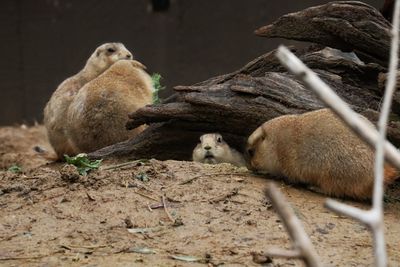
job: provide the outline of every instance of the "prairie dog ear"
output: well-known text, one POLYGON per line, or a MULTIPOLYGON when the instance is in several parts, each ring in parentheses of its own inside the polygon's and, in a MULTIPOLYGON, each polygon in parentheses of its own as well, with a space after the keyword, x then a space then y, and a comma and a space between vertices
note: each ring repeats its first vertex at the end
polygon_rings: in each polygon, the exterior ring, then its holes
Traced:
POLYGON ((264 135, 264 131, 262 126, 261 126, 258 128, 249 136, 248 141, 248 145, 254 145, 257 141, 261 139, 263 140, 265 138, 264 135))
POLYGON ((135 60, 131 60, 131 63, 133 67, 140 68, 144 70, 146 69, 146 66, 141 63, 140 62, 135 60))
POLYGON ((223 143, 223 139, 221 134, 217 133, 213 134, 215 135, 215 139, 217 143, 223 143))

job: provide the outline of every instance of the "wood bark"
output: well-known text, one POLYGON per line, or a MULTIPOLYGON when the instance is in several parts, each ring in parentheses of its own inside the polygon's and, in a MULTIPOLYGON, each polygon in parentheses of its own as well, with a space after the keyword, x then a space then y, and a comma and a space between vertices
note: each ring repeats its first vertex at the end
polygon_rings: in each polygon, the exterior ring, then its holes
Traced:
MULTIPOLYGON (((161 103, 144 107, 129 115, 130 121, 126 124, 129 130, 145 123, 150 125, 143 133, 130 140, 104 148, 89 155, 96 158, 111 156, 129 156, 133 158, 146 158, 190 160, 192 151, 196 145, 201 134, 212 132, 220 132, 229 144, 242 152, 247 138, 259 125, 266 121, 285 114, 297 114, 317 109, 324 108, 323 104, 306 88, 280 65, 274 54, 274 50, 253 60, 235 72, 211 78, 205 81, 189 86, 176 86, 174 94, 161 103)), ((387 60, 390 40, 389 35, 390 24, 374 8, 359 2, 347 1, 345 2, 333 2, 320 6, 283 16, 273 23, 256 30, 257 34, 268 37, 280 37, 307 41, 316 43, 303 50, 291 49, 303 62, 320 75, 352 108, 376 123, 383 90, 378 85, 378 74, 386 72, 387 60)), ((397 118, 400 113, 400 98, 394 101, 392 120, 388 128, 389 139, 396 144, 400 144, 400 126, 397 118)))

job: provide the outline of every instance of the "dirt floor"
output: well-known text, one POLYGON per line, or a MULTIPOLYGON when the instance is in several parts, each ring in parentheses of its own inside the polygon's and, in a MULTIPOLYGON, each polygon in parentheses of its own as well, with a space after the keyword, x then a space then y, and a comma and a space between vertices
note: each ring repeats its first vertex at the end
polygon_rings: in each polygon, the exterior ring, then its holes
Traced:
MULTIPOLYGON (((236 168, 227 164, 215 165, 205 165, 189 162, 151 160, 105 170, 110 166, 128 161, 128 159, 116 159, 104 161, 100 170, 94 171, 87 176, 79 176, 74 166, 51 162, 43 158, 53 153, 46 141, 44 129, 40 126, 30 127, 0 127, 0 266, 219 266, 303 266, 302 261, 275 258, 261 260, 253 255, 274 248, 291 248, 291 243, 280 220, 264 195, 264 190, 268 179, 254 176, 245 169, 236 168), (22 166, 22 172, 16 174, 6 169, 14 165, 22 166), (164 209, 162 195, 166 204, 164 209)), ((310 191, 278 182, 279 187, 292 205, 326 266, 371 266, 373 261, 370 233, 365 227, 351 220, 328 211, 323 206, 326 197, 310 191)), ((385 227, 390 266, 400 266, 400 185, 396 184, 389 189, 385 209, 385 227)), ((367 208, 369 204, 345 201, 359 207, 367 208)))

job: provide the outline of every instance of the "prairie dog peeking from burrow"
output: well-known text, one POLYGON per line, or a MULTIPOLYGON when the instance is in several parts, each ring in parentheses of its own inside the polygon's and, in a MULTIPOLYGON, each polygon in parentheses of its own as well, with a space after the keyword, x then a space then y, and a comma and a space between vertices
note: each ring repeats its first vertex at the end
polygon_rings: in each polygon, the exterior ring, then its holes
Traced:
POLYGON ((243 155, 234 149, 229 146, 222 138, 221 134, 217 133, 208 133, 210 134, 205 134, 200 137, 200 143, 194 148, 192 156, 193 161, 203 163, 213 164, 224 163, 229 163, 236 166, 241 167, 245 167, 246 165, 243 155))

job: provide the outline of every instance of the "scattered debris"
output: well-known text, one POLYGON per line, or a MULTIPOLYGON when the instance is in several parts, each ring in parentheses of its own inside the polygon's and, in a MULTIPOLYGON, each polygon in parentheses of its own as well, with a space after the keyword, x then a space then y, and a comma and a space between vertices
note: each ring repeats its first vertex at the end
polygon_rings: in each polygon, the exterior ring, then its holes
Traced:
POLYGON ((212 203, 216 203, 222 201, 238 194, 239 190, 238 188, 232 188, 234 189, 230 192, 226 194, 221 195, 211 199, 210 202, 212 203))
POLYGON ((67 164, 63 166, 59 171, 61 175, 61 179, 67 182, 72 183, 76 182, 80 179, 80 175, 77 167, 73 165, 67 164))
POLYGON ((172 226, 176 227, 184 225, 183 221, 181 217, 179 217, 175 219, 173 224, 172 226))
POLYGON ((147 174, 143 172, 138 173, 140 174, 135 175, 135 178, 143 182, 148 182, 149 180, 149 178, 147 174))
POLYGON ((174 222, 175 224, 175 219, 172 217, 167 208, 165 197, 166 196, 162 196, 162 201, 165 212, 167 215, 170 221, 174 222))
POLYGON ((127 228, 134 228, 134 226, 130 217, 131 216, 127 216, 124 220, 125 224, 127 228))
POLYGON ((187 262, 197 262, 204 261, 204 259, 192 256, 178 255, 173 255, 169 256, 173 259, 187 262))
POLYGON ((156 232, 160 231, 165 228, 163 227, 155 227, 151 228, 131 228, 127 229, 129 233, 139 233, 143 234, 145 233, 156 232))
POLYGON ((156 254, 156 251, 150 248, 144 247, 134 247, 136 248, 131 248, 127 251, 129 252, 133 252, 143 254, 156 254))
POLYGON ((138 166, 144 165, 144 164, 149 162, 149 160, 145 159, 140 159, 138 160, 130 161, 114 165, 108 166, 106 166, 99 169, 102 170, 107 170, 120 169, 125 167, 138 166))
POLYGON ((86 190, 86 194, 89 200, 91 201, 95 201, 95 197, 94 199, 86 190))
POLYGON ((253 262, 258 263, 256 264, 261 264, 272 263, 272 259, 268 256, 264 255, 263 253, 251 252, 253 262))

